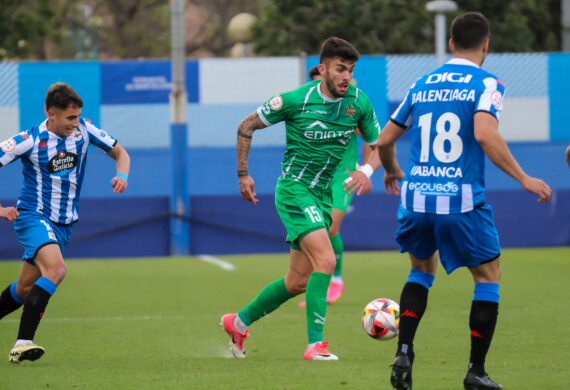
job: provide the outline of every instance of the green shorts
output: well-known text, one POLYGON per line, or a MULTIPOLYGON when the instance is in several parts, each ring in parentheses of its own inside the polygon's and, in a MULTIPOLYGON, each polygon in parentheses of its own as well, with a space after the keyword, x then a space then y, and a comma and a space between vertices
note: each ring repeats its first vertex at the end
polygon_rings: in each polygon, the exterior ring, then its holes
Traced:
POLYGON ((331 182, 332 196, 333 200, 332 207, 346 213, 354 195, 349 193, 344 190, 344 182, 350 175, 351 171, 346 168, 339 167, 336 171, 331 182))
POLYGON ((297 182, 290 178, 285 178, 279 177, 275 192, 275 205, 281 220, 287 231, 286 241, 290 243, 292 249, 300 250, 300 242, 304 236, 319 229, 329 229, 332 219, 332 196, 330 190, 324 191, 315 191, 311 190, 301 183, 297 182))

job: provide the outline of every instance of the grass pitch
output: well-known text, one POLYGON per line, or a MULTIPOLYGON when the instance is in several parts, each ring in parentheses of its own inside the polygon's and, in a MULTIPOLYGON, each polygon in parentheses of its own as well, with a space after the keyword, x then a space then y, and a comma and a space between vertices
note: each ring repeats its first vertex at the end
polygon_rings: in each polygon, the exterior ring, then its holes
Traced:
MULTIPOLYGON (((396 341, 378 342, 365 335, 360 324, 361 310, 373 298, 388 297, 397 301, 409 268, 406 256, 393 252, 349 253, 345 256, 345 293, 339 302, 329 307, 326 330, 331 350, 341 358, 340 362, 304 362, 302 357, 306 342, 304 311, 296 306, 303 297, 297 297, 251 327, 247 360, 233 360, 227 348, 227 337, 218 325, 221 314, 241 309, 266 283, 283 275, 289 262, 286 255, 224 256, 223 260, 236 265, 235 271, 227 271, 194 258, 68 261, 68 276, 49 305, 35 340, 48 351, 40 361, 13 366, 8 363, 7 355, 16 337, 20 311, 0 320, 0 389, 20 389, 357 389, 368 388, 389 389, 389 369, 396 347, 396 341)), ((488 356, 487 368, 492 377, 508 389, 570 389, 568 370, 570 355, 568 298, 570 294, 570 248, 546 249, 505 250, 502 259, 503 272, 500 313, 494 341, 488 356)), ((441 268, 430 293, 428 308, 417 335, 415 346, 414 389, 461 389, 469 352, 468 318, 473 288, 471 277, 466 270, 458 270, 448 278, 441 268)), ((15 279, 20 266, 19 262, 1 262, 0 267, 0 289, 15 279)))

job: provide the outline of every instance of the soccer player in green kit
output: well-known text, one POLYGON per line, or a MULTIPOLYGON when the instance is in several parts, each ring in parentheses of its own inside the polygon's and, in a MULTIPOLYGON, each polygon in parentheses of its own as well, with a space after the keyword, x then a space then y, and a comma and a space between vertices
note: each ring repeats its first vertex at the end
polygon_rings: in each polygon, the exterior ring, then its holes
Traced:
MULTIPOLYGON (((351 173, 357 170, 358 166, 358 143, 356 133, 359 133, 358 129, 348 143, 347 149, 343 158, 337 167, 332 179, 331 186, 333 199, 332 208, 332 221, 329 230, 329 234, 336 260, 336 264, 328 290, 327 295, 327 303, 332 303, 337 301, 341 296, 344 290, 344 283, 342 278, 343 266, 344 244, 340 231, 341 225, 346 215, 354 194, 346 191, 344 182, 348 179, 351 173)), ((381 164, 377 153, 372 153, 369 146, 365 145, 363 149, 363 161, 368 161, 369 169, 366 165, 362 168, 371 174, 379 168, 381 164)), ((317 65, 309 70, 309 77, 313 80, 320 80, 321 76, 317 65)), ((362 193, 366 193, 370 191, 371 187, 364 188, 362 193)), ((301 301, 299 307, 305 307, 307 302, 301 301)), ((350 83, 356 84, 353 78, 350 83)))
MULTIPOLYGON (((327 307, 326 299, 327 291, 335 265, 335 257, 328 233, 332 217, 332 196, 330 184, 337 166, 342 159, 355 128, 359 127, 365 141, 371 145, 375 145, 380 129, 372 104, 364 93, 350 83, 359 53, 349 42, 332 36, 324 42, 321 49, 319 71, 323 79, 310 82, 294 90, 272 97, 239 124, 237 142, 237 162, 240 191, 243 199, 255 205, 257 201, 253 180, 248 174, 248 157, 254 131, 284 121, 286 132, 286 150, 275 192, 275 206, 287 231, 287 240, 291 245, 289 268, 285 276, 265 286, 254 299, 237 313, 225 314, 221 320, 224 329, 230 337, 231 351, 236 358, 245 358, 245 341, 249 334, 248 328, 252 323, 275 310, 282 304, 297 295, 306 292, 306 311, 308 342, 304 355, 304 360, 338 360, 337 356, 331 353, 323 336, 327 307)), ((351 175, 352 190, 359 192, 370 182, 366 172, 359 170, 351 175)))

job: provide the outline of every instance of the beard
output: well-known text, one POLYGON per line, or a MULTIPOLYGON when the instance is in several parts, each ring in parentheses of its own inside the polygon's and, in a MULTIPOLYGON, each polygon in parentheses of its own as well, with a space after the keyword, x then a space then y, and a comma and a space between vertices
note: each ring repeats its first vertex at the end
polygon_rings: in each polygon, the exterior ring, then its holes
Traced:
MULTIPOLYGON (((325 77, 325 83, 330 93, 336 98, 340 98, 345 96, 346 92, 342 93, 338 91, 337 87, 333 80, 328 77, 325 77)), ((329 74, 325 75, 328 76, 328 75, 329 74)))

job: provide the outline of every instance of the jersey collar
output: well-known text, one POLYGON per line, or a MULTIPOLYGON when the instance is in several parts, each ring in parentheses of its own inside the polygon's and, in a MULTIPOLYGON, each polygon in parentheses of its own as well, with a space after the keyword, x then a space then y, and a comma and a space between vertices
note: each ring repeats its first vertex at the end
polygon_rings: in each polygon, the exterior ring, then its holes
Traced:
POLYGON ((319 82, 317 86, 317 91, 321 98, 327 102, 334 103, 341 101, 343 98, 344 97, 335 98, 337 99, 332 99, 322 94, 320 86, 321 86, 322 82, 319 82))
POLYGON ((447 62, 446 63, 446 64, 457 65, 461 65, 472 66, 478 68, 479 68, 479 66, 473 62, 470 61, 466 59, 460 58, 453 58, 447 62))

